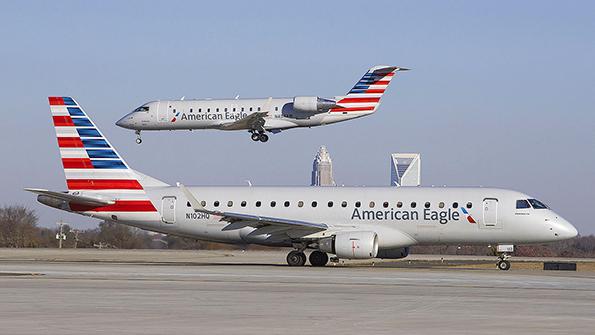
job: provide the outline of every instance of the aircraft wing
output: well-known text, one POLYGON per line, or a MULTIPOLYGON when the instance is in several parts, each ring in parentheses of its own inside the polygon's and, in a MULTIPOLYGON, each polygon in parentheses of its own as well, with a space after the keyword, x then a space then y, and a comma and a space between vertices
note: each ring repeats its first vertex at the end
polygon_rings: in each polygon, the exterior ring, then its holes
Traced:
POLYGON ((318 223, 280 218, 254 215, 228 212, 214 211, 204 208, 189 190, 183 185, 179 184, 180 189, 182 190, 195 212, 199 212, 221 217, 221 220, 230 222, 230 225, 223 229, 226 230, 230 230, 239 229, 245 227, 253 227, 262 231, 266 230, 268 232, 279 232, 285 230, 305 230, 312 233, 329 229, 327 225, 323 223, 318 223), (267 226, 275 226, 275 229, 267 228, 267 226))
POLYGON ((220 129, 227 130, 254 129, 255 130, 263 130, 262 128, 265 122, 264 117, 267 116, 268 112, 264 111, 262 112, 256 112, 236 121, 222 125, 220 129))
POLYGON ((25 188, 25 190, 39 195, 42 195, 57 199, 84 205, 100 206, 111 205, 115 203, 115 200, 111 199, 107 199, 102 197, 98 197, 85 195, 77 195, 69 193, 51 191, 43 189, 25 188))

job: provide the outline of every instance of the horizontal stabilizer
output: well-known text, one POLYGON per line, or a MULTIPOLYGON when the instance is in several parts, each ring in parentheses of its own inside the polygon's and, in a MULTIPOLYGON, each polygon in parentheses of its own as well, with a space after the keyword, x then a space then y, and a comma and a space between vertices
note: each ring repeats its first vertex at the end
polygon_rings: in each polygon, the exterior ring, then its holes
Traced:
POLYGON ((107 199, 103 197, 98 196, 80 195, 76 195, 71 193, 59 192, 51 191, 43 189, 25 188, 25 190, 33 193, 46 196, 57 199, 66 201, 70 203, 74 203, 82 205, 99 206, 111 205, 115 204, 115 199, 107 199))

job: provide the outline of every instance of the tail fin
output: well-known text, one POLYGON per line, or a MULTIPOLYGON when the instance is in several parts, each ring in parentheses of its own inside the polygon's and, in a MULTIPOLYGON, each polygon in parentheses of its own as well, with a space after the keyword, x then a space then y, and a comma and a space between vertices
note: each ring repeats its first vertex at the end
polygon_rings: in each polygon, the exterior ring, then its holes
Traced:
POLYGON ((92 190, 96 191, 119 190, 143 190, 135 173, 129 167, 78 104, 71 97, 49 97, 49 102, 63 166, 65 173, 68 191, 79 190, 92 190))
POLYGON ((394 66, 387 66, 379 65, 371 68, 356 84, 346 95, 337 101, 339 107, 331 109, 331 112, 340 112, 345 113, 349 112, 360 113, 370 113, 375 111, 379 105, 381 97, 382 97, 395 74, 399 71, 406 71, 407 69, 394 66))

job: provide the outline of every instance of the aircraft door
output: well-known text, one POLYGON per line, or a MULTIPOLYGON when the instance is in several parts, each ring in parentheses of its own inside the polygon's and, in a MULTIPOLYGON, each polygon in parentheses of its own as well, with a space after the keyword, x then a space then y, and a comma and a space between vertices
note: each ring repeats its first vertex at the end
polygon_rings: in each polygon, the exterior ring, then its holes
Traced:
POLYGON ((176 204, 176 197, 170 197, 172 196, 168 197, 163 197, 162 200, 162 208, 161 212, 162 216, 162 220, 164 223, 171 224, 175 223, 176 215, 175 216, 176 204))
POLYGON ((166 122, 170 120, 168 120, 169 102, 167 101, 160 101, 158 104, 158 121, 161 122, 166 122))
POLYGON ((483 200, 483 219, 480 224, 480 228, 502 228, 498 217, 498 199, 494 198, 487 198, 483 200))

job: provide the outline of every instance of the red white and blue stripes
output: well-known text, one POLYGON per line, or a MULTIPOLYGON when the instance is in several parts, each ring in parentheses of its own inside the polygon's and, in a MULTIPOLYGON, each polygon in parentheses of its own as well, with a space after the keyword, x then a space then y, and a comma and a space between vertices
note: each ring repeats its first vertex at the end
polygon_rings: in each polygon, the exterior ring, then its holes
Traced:
POLYGON ((98 207, 82 206, 71 203, 71 209, 75 211, 108 212, 135 212, 144 211, 156 212, 155 208, 148 198, 134 171, 129 167, 76 102, 75 100, 69 97, 49 97, 50 107, 66 178, 67 187, 69 191, 94 192, 117 195, 116 204, 98 207))
POLYGON ((338 107, 331 109, 330 113, 370 113, 375 111, 379 105, 380 100, 395 74, 400 69, 393 66, 375 66, 368 71, 344 97, 338 99, 337 103, 338 107))

